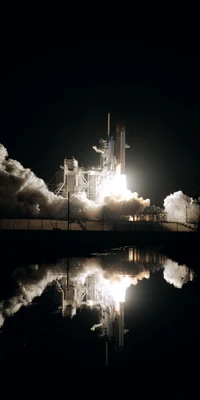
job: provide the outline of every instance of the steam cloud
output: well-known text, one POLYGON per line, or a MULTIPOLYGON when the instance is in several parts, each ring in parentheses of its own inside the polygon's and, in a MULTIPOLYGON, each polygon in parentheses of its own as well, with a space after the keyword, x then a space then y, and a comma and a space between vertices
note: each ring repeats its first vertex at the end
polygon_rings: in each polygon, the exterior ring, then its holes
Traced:
MULTIPOLYGON (((49 191, 44 181, 36 176, 30 169, 24 167, 17 161, 9 158, 6 148, 0 143, 0 217, 5 218, 9 217, 14 218, 20 217, 25 218, 32 218, 67 219, 67 199, 57 195, 49 191)), ((114 212, 117 216, 127 214, 132 215, 143 210, 146 206, 150 204, 150 200, 144 200, 138 197, 137 193, 133 193, 128 200, 114 196, 110 196, 105 199, 105 204, 107 207, 107 212, 114 212)), ((70 217, 76 219, 92 219, 99 218, 102 213, 102 204, 97 204, 92 201, 88 200, 85 193, 81 193, 71 196, 70 213, 70 217)))
POLYGON ((105 197, 104 202, 104 203, 108 208, 109 210, 113 211, 118 215, 125 215, 125 216, 129 215, 133 215, 143 211, 146 207, 150 205, 150 200, 148 199, 144 200, 141 196, 139 199, 137 192, 131 193, 129 190, 129 195, 128 199, 122 197, 122 196, 118 195, 109 196, 105 197))
MULTIPOLYGON (((49 284, 56 280, 60 280, 64 277, 66 277, 66 266, 64 262, 59 264, 45 265, 31 265, 27 268, 21 268, 14 271, 13 276, 18 285, 18 288, 13 296, 6 300, 0 301, 0 327, 4 325, 5 318, 15 314, 22 306, 26 306, 32 303, 33 299, 41 295, 47 286, 49 284)), ((118 286, 121 280, 123 286, 123 276, 116 267, 117 266, 105 271, 102 267, 101 262, 95 259, 86 259, 84 260, 74 259, 70 268, 70 280, 73 282, 84 285, 86 277, 96 273, 101 278, 99 282, 105 281, 105 302, 109 304, 112 299, 112 296, 116 294, 119 296, 119 290, 123 289, 125 294, 126 289, 131 284, 136 286, 140 280, 150 278, 150 273, 156 271, 149 266, 145 268, 143 264, 128 262, 131 266, 131 274, 126 275, 129 280, 128 284, 123 287, 118 286), (115 284, 117 284, 117 292, 113 293, 109 291, 113 283, 116 290, 115 284)), ((194 279, 194 273, 184 265, 179 265, 171 260, 167 258, 163 265, 156 269, 163 269, 163 276, 166 281, 167 282, 177 288, 182 288, 183 285, 194 279)), ((102 293, 102 286, 98 292, 102 293)))
MULTIPOLYGON (((53 218, 58 219, 67 218, 67 199, 65 199, 61 196, 58 196, 49 191, 44 181, 40 179, 28 168, 25 169, 18 161, 8 158, 8 153, 4 146, 0 143, 0 207, 1 217, 53 218)), ((92 217, 99 212, 99 207, 87 199, 84 193, 72 197, 72 206, 70 210, 71 218, 76 217, 84 218, 89 212, 92 217)))
POLYGON ((171 194, 165 198, 164 203, 165 210, 167 214, 167 217, 168 221, 174 222, 189 223, 194 223, 198 221, 199 215, 199 205, 191 198, 185 195, 184 195, 182 191, 178 191, 173 194, 171 194))
MULTIPOLYGON (((44 181, 36 176, 29 168, 25 168, 17 161, 9 158, 6 148, 0 143, 0 218, 38 218, 61 219, 67 219, 68 201, 64 198, 49 191, 44 181)), ((99 219, 103 215, 109 218, 133 215, 143 211, 146 207, 150 205, 150 200, 139 197, 137 193, 132 193, 127 189, 125 195, 121 194, 113 194, 105 197, 101 203, 97 204, 87 198, 84 192, 72 195, 70 205, 70 215, 71 219, 99 219)), ((164 201, 164 207, 167 214, 167 220, 173 222, 190 223, 194 223, 199 220, 200 212, 200 206, 191 198, 183 194, 183 191, 178 191, 166 197, 164 201)))

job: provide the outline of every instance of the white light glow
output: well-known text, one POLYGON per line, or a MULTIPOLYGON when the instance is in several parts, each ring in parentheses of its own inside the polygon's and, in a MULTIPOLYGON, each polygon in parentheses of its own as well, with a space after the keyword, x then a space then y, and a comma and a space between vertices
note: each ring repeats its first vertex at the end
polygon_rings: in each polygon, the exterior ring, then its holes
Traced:
POLYGON ((116 306, 116 310, 119 311, 119 308, 120 302, 125 302, 126 290, 133 282, 133 280, 131 277, 127 276, 118 276, 118 277, 113 279, 109 281, 108 285, 112 294, 116 306))
POLYGON ((126 216, 129 220, 133 220, 133 216, 139 212, 143 212, 144 208, 150 205, 150 200, 148 199, 144 200, 142 197, 138 197, 138 192, 132 192, 127 188, 126 175, 120 174, 116 174, 111 176, 110 176, 108 180, 101 185, 100 197, 99 200, 101 204, 107 207, 107 211, 114 212, 118 216, 126 216))
POLYGON ((87 304, 89 307, 93 307, 94 305, 94 301, 93 300, 89 300, 88 299, 87 304))
POLYGON ((119 311, 120 302, 125 302, 126 290, 131 284, 136 285, 138 281, 144 278, 149 279, 150 275, 149 271, 143 271, 138 274, 139 275, 133 276, 118 274, 113 274, 108 278, 104 276, 105 272, 98 268, 91 267, 74 279, 79 284, 85 287, 87 278, 89 275, 90 277, 94 276, 93 286, 94 285, 96 286, 92 288, 92 293, 95 293, 94 301, 90 300, 87 300, 87 304, 90 306, 100 303, 106 306, 113 305, 116 311, 119 311))
POLYGON ((127 188, 126 175, 116 175, 114 178, 112 183, 111 184, 111 189, 110 187, 111 194, 125 194, 127 192, 127 188))
POLYGON ((108 196, 122 196, 126 195, 127 191, 128 191, 127 186, 126 179, 126 175, 116 174, 112 179, 111 181, 106 183, 102 189, 102 197, 104 198, 108 196))
MULTIPOLYGON (((48 190, 46 183, 40 179, 29 169, 23 167, 18 161, 10 159, 4 146, 0 144, 0 171, 3 183, 2 190, 3 196, 0 200, 1 213, 10 217, 17 214, 21 218, 35 218, 62 220, 68 217, 68 199, 61 195, 62 192, 61 187, 63 188, 63 195, 67 189, 66 182, 57 187, 56 194, 48 190)), ((82 218, 90 220, 102 218, 103 207, 106 206, 106 212, 111 214, 114 218, 113 212, 116 217, 134 215, 143 211, 145 207, 150 205, 150 199, 139 198, 136 192, 132 193, 127 188, 126 175, 121 173, 121 165, 117 164, 116 169, 111 170, 106 168, 102 170, 96 169, 90 171, 91 179, 87 180, 81 171, 79 188, 80 192, 71 193, 70 200, 70 218, 80 220, 81 222, 82 218), (88 198, 89 193, 94 197, 94 201, 88 198), (88 194, 86 190, 86 180, 87 182, 88 194)), ((68 165, 65 164, 64 171, 68 165)), ((76 177, 79 181, 78 174, 76 177)))

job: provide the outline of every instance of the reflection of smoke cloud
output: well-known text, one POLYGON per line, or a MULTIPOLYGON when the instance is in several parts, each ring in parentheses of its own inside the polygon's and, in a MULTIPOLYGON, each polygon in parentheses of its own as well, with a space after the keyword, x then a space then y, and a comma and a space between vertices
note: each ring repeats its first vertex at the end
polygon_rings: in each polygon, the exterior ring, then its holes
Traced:
POLYGON ((27 306, 32 302, 35 297, 41 296, 41 295, 49 283, 53 282, 56 279, 61 277, 62 270, 57 269, 55 266, 51 270, 49 266, 45 266, 45 268, 40 268, 36 265, 30 266, 27 270, 23 269, 16 270, 13 276, 18 284, 18 288, 16 294, 12 297, 0 303, 0 326, 2 326, 4 322, 5 317, 13 315, 23 306, 27 306))
POLYGON ((102 323, 98 323, 100 324, 95 324, 91 327, 91 331, 95 331, 95 329, 101 327, 102 325, 102 323))
POLYGON ((109 272, 102 269, 98 268, 91 267, 86 269, 78 274, 72 281, 78 283, 78 288, 82 294, 81 285, 83 288, 87 286, 87 279, 89 276, 90 280, 89 285, 96 284, 92 288, 92 294, 95 298, 90 298, 92 304, 97 303, 104 303, 105 306, 111 305, 113 303, 116 310, 119 310, 119 303, 125 301, 126 289, 131 285, 137 285, 138 281, 144 279, 144 278, 149 279, 150 275, 149 271, 142 271, 136 275, 134 273, 130 274, 123 274, 116 271, 109 272))
POLYGON ((167 213, 167 219, 170 221, 180 222, 184 223, 189 222, 194 222, 198 220, 199 207, 194 201, 193 203, 193 199, 185 195, 184 195, 182 191, 178 191, 173 194, 171 194, 165 198, 164 203, 165 210, 167 213))
MULTIPOLYGON (((120 266, 126 268, 129 264, 129 273, 127 267, 125 273, 120 272, 119 266, 114 263, 115 257, 113 259, 113 266, 105 268, 107 269, 102 268, 102 262, 96 258, 80 259, 78 258, 70 259, 70 269, 69 278, 71 283, 76 286, 77 293, 79 291, 80 296, 77 297, 77 307, 81 307, 83 298, 82 296, 86 289, 86 281, 89 276, 88 284, 93 281, 95 284, 94 290, 91 290, 88 305, 103 304, 106 306, 115 306, 115 310, 118 310, 120 301, 125 301, 126 289, 131 285, 137 285, 140 280, 150 278, 150 272, 154 272, 152 268, 146 269, 143 264, 128 262, 119 256, 119 260, 120 266)), ((29 305, 37 297, 41 295, 47 286, 55 280, 64 281, 66 285, 66 261, 64 258, 62 263, 49 265, 32 265, 27 268, 19 268, 13 272, 13 277, 19 286, 15 295, 0 303, 0 326, 2 326, 6 317, 13 315, 23 306, 29 305)), ((163 276, 167 283, 173 284, 177 288, 182 288, 183 284, 193 280, 195 274, 184 265, 179 266, 177 263, 167 259, 165 263, 156 270, 163 269, 163 276)), ((104 256, 105 265, 106 267, 106 261, 104 256)))
POLYGON ((166 281, 167 282, 173 285, 177 288, 182 288, 183 285, 188 282, 193 280, 194 276, 194 275, 193 271, 192 271, 184 265, 179 265, 175 262, 171 261, 173 260, 168 259, 164 265, 164 269, 163 276, 166 281))
POLYGON ((0 328, 2 326, 4 322, 4 318, 2 312, 2 308, 1 310, 2 306, 0 302, 0 311, 1 309, 0 314, 0 328))
MULTIPOLYGON (((87 277, 95 276, 96 282, 96 297, 94 302, 101 303, 103 298, 106 306, 111 305, 114 300, 116 308, 117 310, 119 306, 118 302, 125 299, 126 290, 131 284, 135 285, 144 278, 148 279, 150 277, 150 273, 141 266, 142 270, 132 274, 124 275, 113 269, 109 272, 102 269, 100 263, 95 259, 74 259, 70 261, 70 280, 73 284, 77 282, 77 288, 85 287, 87 277)), ((52 283, 55 280, 59 280, 65 276, 66 277, 66 264, 61 264, 59 265, 42 265, 39 267, 36 265, 32 265, 27 268, 21 268, 14 271, 13 276, 18 285, 18 288, 15 295, 0 303, 0 326, 2 326, 6 317, 13 315, 23 306, 30 305, 34 298, 41 296, 48 284, 52 283)), ((81 306, 81 302, 77 301, 77 307, 81 306)))
POLYGON ((134 276, 132 284, 135 285, 139 284, 138 283, 138 281, 139 281, 145 278, 145 279, 149 279, 150 277, 150 271, 148 270, 144 270, 146 271, 141 271, 138 275, 134 276))

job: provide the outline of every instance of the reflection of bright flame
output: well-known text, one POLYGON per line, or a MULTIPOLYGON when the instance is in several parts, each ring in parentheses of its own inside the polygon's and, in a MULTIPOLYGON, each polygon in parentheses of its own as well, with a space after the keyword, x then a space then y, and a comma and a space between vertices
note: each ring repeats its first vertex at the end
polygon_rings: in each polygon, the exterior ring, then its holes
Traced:
MULTIPOLYGON (((150 278, 150 270, 145 270, 141 262, 142 255, 138 249, 134 248, 129 250, 128 256, 130 261, 140 264, 140 273, 129 275, 123 275, 116 272, 103 270, 98 263, 92 260, 88 261, 85 267, 82 266, 82 270, 72 270, 70 277, 71 282, 76 284, 74 292, 76 295, 76 303, 75 307, 81 307, 84 301, 84 295, 89 294, 85 304, 91 307, 102 305, 105 308, 109 308, 119 311, 119 302, 125 302, 126 290, 131 284, 136 286, 139 280, 150 278), (88 277, 95 277, 88 281, 88 288, 86 284, 88 277), (91 293, 87 291, 91 282, 91 293)), ((32 302, 35 297, 40 296, 48 285, 54 281, 57 281, 58 288, 63 292, 62 285, 59 285, 59 281, 64 279, 66 285, 66 271, 63 263, 58 266, 50 266, 48 265, 39 267, 38 265, 31 266, 27 269, 18 269, 13 273, 13 277, 18 283, 18 290, 16 294, 7 300, 0 302, 0 327, 3 325, 5 318, 16 313, 22 306, 26 306, 32 302)), ((158 263, 159 267, 157 270, 163 269, 163 276, 167 283, 173 284, 176 288, 180 288, 188 282, 193 280, 195 276, 193 271, 184 265, 180 265, 167 258, 164 263, 158 263)), ((72 316, 74 315, 72 310, 72 316)))
POLYGON ((133 283, 133 279, 131 277, 127 276, 121 276, 116 279, 109 281, 109 286, 114 300, 116 304, 116 310, 119 310, 119 303, 121 302, 125 302, 126 289, 133 283))
POLYGON ((133 248, 129 248, 128 251, 128 259, 130 262, 133 261, 134 253, 133 252, 133 248))
POLYGON ((120 302, 125 302, 126 290, 130 285, 137 285, 138 281, 144 278, 148 279, 150 276, 150 272, 146 270, 142 271, 138 274, 134 276, 125 275, 117 274, 113 274, 107 278, 104 277, 104 271, 98 268, 91 267, 86 269, 82 274, 75 278, 81 284, 85 286, 86 278, 93 275, 95 277, 95 281, 96 290, 93 291, 98 294, 99 298, 95 297, 94 302, 88 299, 88 305, 95 305, 95 303, 102 302, 102 299, 106 306, 110 305, 110 301, 114 302, 115 311, 119 311, 120 302))
POLYGON ((94 305, 94 301, 92 300, 88 300, 87 302, 88 306, 92 307, 94 305))

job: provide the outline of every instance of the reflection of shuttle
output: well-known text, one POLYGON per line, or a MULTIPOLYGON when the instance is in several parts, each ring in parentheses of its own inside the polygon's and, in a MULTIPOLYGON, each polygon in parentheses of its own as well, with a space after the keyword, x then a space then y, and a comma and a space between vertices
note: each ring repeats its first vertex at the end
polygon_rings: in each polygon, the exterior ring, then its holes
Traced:
POLYGON ((122 301, 120 304, 119 324, 119 347, 124 347, 124 304, 122 301))
POLYGON ((124 304, 125 303, 121 302, 119 311, 116 315, 113 325, 114 335, 114 340, 117 346, 117 347, 122 348, 124 347, 124 304))

